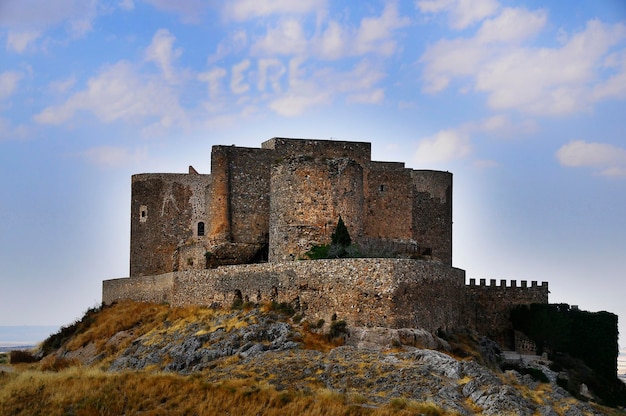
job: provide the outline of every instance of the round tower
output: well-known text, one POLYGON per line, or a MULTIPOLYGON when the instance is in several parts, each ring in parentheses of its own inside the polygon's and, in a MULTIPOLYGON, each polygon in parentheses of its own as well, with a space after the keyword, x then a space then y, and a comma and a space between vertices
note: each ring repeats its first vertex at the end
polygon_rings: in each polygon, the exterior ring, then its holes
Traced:
POLYGON ((207 218, 206 207, 206 193, 210 176, 197 174, 140 174, 132 176, 130 261, 130 277, 162 274, 188 268, 203 268, 204 251, 201 247, 205 239, 205 230, 207 218))
POLYGON ((329 244, 340 215, 344 221, 353 240, 358 240, 363 230, 362 216, 363 204, 363 169, 357 162, 348 158, 315 159, 309 156, 298 156, 277 161, 273 166, 270 185, 270 219, 269 242, 269 262, 275 262, 300 259, 313 245, 329 244))

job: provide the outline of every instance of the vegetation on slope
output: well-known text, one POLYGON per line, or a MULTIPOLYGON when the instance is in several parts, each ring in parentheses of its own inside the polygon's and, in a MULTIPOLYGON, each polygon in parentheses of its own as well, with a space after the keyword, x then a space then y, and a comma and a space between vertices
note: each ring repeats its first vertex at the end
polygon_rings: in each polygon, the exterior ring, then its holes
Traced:
MULTIPOLYGON (((341 319, 329 324, 308 322, 287 306, 273 303, 260 306, 245 304, 230 310, 217 310, 199 307, 171 308, 166 305, 123 302, 115 305, 91 310, 80 320, 62 329, 43 343, 34 363, 12 363, 10 371, 0 370, 0 415, 133 415, 234 414, 243 415, 416 415, 473 414, 482 412, 496 397, 486 392, 499 392, 504 406, 527 406, 535 412, 548 406, 561 416, 571 411, 580 414, 599 414, 589 406, 576 401, 557 386, 530 380, 514 372, 496 375, 478 364, 468 337, 458 339, 467 344, 464 352, 457 346, 455 350, 468 358, 456 359, 439 352, 398 346, 387 351, 370 351, 342 345, 348 331, 341 319), (217 351, 225 352, 207 361, 201 359, 217 351)), ((504 407, 490 414, 503 414, 508 407, 504 407)))

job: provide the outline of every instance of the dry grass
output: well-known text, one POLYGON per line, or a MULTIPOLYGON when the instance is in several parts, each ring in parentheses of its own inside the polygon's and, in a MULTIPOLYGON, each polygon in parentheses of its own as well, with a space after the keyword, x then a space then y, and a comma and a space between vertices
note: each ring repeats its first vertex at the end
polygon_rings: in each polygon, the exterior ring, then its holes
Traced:
POLYGON ((71 414, 79 416, 134 414, 150 415, 223 414, 235 414, 242 416, 263 414, 268 416, 289 415, 365 415, 380 416, 395 415, 399 416, 419 414, 430 415, 445 415, 441 409, 430 403, 420 403, 404 399, 393 400, 389 405, 374 409, 354 402, 344 395, 323 389, 316 393, 306 393, 290 391, 277 391, 269 385, 248 380, 227 381, 219 383, 207 383, 201 375, 187 376, 158 373, 108 373, 97 370, 76 367, 56 372, 38 372, 30 370, 8 374, 0 374, 0 414, 23 415, 44 414, 53 416, 71 414))

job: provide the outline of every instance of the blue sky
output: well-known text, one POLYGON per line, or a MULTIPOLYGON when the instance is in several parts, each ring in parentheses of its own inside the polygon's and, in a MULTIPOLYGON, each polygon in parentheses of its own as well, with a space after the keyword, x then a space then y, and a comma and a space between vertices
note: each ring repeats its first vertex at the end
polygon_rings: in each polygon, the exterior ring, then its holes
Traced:
POLYGON ((455 0, 371 1, 347 2, 324 0, 234 0, 227 2, 192 0, 56 0, 5 0, 0 3, 0 170, 0 325, 58 325, 68 323, 101 300, 101 280, 128 275, 130 175, 142 172, 185 172, 190 164, 202 173, 209 173, 211 145, 257 146, 273 136, 371 141, 374 160, 403 161, 409 167, 447 170, 454 173, 454 265, 467 270, 468 278, 550 281, 551 302, 566 302, 590 310, 608 310, 620 315, 621 334, 626 334, 626 285, 624 261, 626 250, 626 6, 622 0, 539 1, 455 0))

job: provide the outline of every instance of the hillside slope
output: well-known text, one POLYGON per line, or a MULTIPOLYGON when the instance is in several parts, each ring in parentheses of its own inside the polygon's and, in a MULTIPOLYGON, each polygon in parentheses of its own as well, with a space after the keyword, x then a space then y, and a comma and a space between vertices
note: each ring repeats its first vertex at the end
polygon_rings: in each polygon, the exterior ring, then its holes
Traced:
POLYGON ((520 368, 503 372, 495 366, 498 350, 491 342, 480 342, 470 334, 454 335, 445 341, 422 331, 349 328, 341 321, 308 323, 300 320, 287 305, 274 304, 228 310, 215 310, 196 307, 173 308, 163 305, 125 302, 89 312, 82 319, 42 343, 37 363, 13 365, 13 371, 0 372, 0 414, 216 414, 232 412, 238 414, 353 414, 444 414, 595 415, 619 412, 577 400, 557 384, 558 374, 539 362, 534 369, 520 368))

